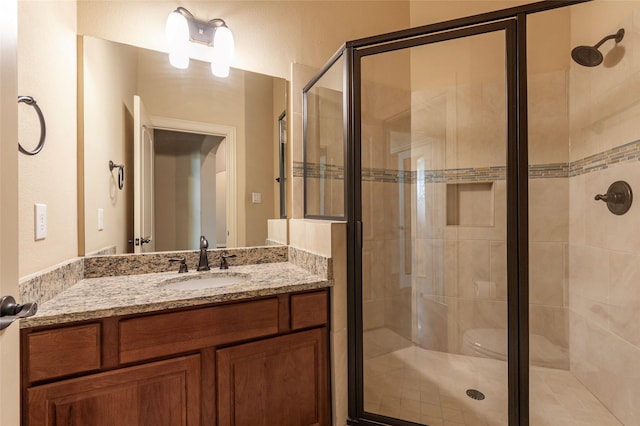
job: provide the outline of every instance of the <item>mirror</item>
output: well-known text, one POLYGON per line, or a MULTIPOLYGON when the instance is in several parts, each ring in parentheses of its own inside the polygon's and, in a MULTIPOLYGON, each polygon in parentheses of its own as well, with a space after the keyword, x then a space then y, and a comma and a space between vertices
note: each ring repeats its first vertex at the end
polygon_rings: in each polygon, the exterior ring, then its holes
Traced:
POLYGON ((84 223, 78 228, 84 243, 84 254, 106 254, 151 251, 198 249, 199 235, 205 234, 211 247, 265 246, 269 219, 281 218, 279 171, 283 112, 286 108, 287 82, 282 79, 232 68, 229 78, 214 78, 207 63, 192 60, 187 70, 172 68, 165 53, 85 36, 81 40, 82 57, 79 61, 79 153, 84 167, 79 176, 79 197, 84 206, 84 223), (138 96, 147 119, 135 117, 134 96, 138 96), (123 166, 124 185, 119 186, 119 169, 109 170, 109 161, 123 166), (134 235, 134 225, 142 217, 148 217, 139 235, 134 235), (142 145, 138 146, 134 136, 142 128, 142 145), (136 191, 143 195, 141 199, 136 199, 136 191))

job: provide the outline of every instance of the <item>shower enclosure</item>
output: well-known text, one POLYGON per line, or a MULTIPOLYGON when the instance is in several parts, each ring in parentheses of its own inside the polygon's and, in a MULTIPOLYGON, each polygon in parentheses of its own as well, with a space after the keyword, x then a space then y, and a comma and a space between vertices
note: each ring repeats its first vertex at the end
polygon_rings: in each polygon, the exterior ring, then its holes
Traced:
MULTIPOLYGON (((632 204, 625 214, 613 214, 596 194, 604 195, 613 181, 627 181, 632 191, 640 189, 640 127, 640 1, 540 2, 347 42, 304 89, 305 161, 305 216, 313 218, 345 218, 348 224, 349 406, 350 424, 507 425, 640 425, 640 230, 640 207, 632 204)), ((616 205, 618 195, 611 193, 608 199, 616 205)), ((443 2, 453 9, 458 2, 443 2)))

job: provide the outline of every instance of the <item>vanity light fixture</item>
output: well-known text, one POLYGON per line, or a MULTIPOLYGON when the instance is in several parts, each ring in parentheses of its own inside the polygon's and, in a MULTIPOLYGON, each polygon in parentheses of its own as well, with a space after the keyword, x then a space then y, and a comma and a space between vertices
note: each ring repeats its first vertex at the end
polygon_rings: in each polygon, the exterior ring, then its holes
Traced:
POLYGON ((171 65, 177 68, 184 69, 188 68, 190 58, 202 60, 210 63, 212 73, 218 77, 228 77, 230 66, 234 51, 234 38, 224 20, 218 18, 207 21, 197 20, 186 8, 179 7, 169 14, 165 28, 168 44, 169 58, 171 65))

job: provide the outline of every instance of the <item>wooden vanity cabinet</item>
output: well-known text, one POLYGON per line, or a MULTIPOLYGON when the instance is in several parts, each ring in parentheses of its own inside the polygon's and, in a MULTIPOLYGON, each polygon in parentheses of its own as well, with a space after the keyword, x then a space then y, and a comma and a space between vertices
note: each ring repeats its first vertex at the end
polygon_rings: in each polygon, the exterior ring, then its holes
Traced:
POLYGON ((158 313, 113 317, 67 325, 22 329, 22 425, 27 426, 99 426, 116 425, 139 426, 244 425, 321 426, 330 424, 328 336, 328 290, 295 293, 158 313))

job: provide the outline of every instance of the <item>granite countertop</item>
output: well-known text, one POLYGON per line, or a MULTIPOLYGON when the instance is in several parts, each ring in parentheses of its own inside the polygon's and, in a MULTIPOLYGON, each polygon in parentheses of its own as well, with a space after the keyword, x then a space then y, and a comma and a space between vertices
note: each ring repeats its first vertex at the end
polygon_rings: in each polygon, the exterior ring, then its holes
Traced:
POLYGON ((290 292, 323 288, 331 286, 332 282, 323 277, 311 273, 304 269, 287 262, 280 262, 237 266, 230 266, 228 270, 213 269, 205 272, 191 272, 179 274, 175 272, 152 273, 83 279, 76 284, 39 306, 36 315, 21 320, 20 327, 25 328, 57 324, 122 315, 148 312, 264 296, 290 292), (175 289, 168 286, 171 282, 187 280, 191 278, 217 276, 220 275, 238 276, 246 279, 239 283, 194 290, 175 289))

